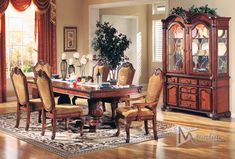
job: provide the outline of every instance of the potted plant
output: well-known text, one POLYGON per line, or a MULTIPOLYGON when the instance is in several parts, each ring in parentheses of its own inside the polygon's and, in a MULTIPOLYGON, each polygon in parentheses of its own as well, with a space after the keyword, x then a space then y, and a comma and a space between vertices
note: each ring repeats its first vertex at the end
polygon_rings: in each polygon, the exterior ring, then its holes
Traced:
POLYGON ((111 71, 111 80, 116 79, 115 73, 117 68, 126 57, 124 54, 124 52, 129 46, 131 42, 127 37, 127 36, 121 33, 118 33, 117 29, 115 28, 108 22, 101 23, 99 20, 96 25, 97 28, 95 32, 95 36, 92 41, 92 47, 97 53, 98 51, 98 58, 106 61, 111 71))

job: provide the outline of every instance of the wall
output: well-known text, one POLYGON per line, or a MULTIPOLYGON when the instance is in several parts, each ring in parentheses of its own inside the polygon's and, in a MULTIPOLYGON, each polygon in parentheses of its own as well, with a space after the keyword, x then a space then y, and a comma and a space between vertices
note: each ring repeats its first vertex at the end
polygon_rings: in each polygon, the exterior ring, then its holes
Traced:
MULTIPOLYGON (((64 51, 63 50, 63 30, 64 26, 76 26, 77 28, 78 39, 77 40, 77 45, 78 49, 77 50, 78 52, 82 52, 81 40, 82 41, 83 41, 81 33, 82 31, 81 27, 82 23, 82 6, 81 4, 82 0, 57 0, 57 67, 58 73, 60 73, 60 67, 61 55, 64 51)), ((65 58, 69 59, 73 54, 73 52, 66 52, 67 57, 65 58)))
POLYGON ((217 11, 218 15, 227 17, 231 17, 230 24, 230 30, 229 36, 230 34, 229 40, 230 46, 229 44, 230 60, 229 67, 231 79, 230 80, 230 109, 232 113, 232 117, 235 117, 235 99, 233 96, 235 93, 235 68, 235 64, 233 61, 234 58, 235 60, 235 53, 234 55, 235 49, 235 45, 233 45, 235 42, 235 18, 234 5, 233 7, 234 1, 232 0, 225 0, 227 1, 215 0, 211 1, 205 0, 196 0, 198 1, 192 0, 180 0, 176 1, 174 0, 170 0, 169 3, 169 8, 178 7, 176 6, 181 6, 184 8, 189 8, 193 4, 196 6, 202 6, 208 4, 209 7, 212 8, 217 8, 217 11))

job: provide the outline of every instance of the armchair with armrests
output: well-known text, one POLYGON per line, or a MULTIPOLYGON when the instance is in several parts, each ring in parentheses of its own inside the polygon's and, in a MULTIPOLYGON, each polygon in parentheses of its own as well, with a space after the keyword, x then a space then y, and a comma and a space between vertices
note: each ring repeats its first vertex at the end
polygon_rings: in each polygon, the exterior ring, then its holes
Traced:
MULTIPOLYGON (((134 77, 135 71, 134 67, 133 66, 130 62, 126 62, 124 63, 118 68, 117 75, 117 85, 121 86, 130 85, 131 85, 134 77)), ((116 117, 115 116, 116 104, 115 105, 111 105, 112 114, 112 118, 116 117)), ((105 111, 105 103, 111 103, 108 98, 106 99, 101 100, 103 101, 103 108, 105 111)), ((129 97, 128 95, 127 97, 129 97)))
POLYGON ((156 121, 157 111, 156 109, 160 95, 162 88, 163 81, 162 76, 162 72, 160 69, 156 69, 154 73, 149 79, 149 81, 147 90, 147 94, 148 95, 135 98, 123 98, 120 100, 126 104, 124 107, 119 107, 115 110, 117 114, 115 122, 117 127, 117 131, 116 136, 119 136, 120 132, 120 123, 121 123, 125 124, 125 128, 127 137, 126 138, 126 142, 129 143, 130 139, 130 126, 132 121, 144 121, 145 129, 146 134, 149 134, 148 127, 148 120, 152 120, 153 125, 153 129, 154 139, 156 140, 158 139, 157 134, 156 124, 157 120, 156 121), (130 101, 137 101, 142 99, 146 100, 143 103, 137 102, 130 105, 130 101))
POLYGON ((65 125, 66 130, 68 127, 67 119, 70 118, 79 118, 81 119, 80 132, 81 137, 83 134, 83 126, 84 124, 83 111, 81 107, 67 104, 60 105, 56 105, 54 99, 54 95, 52 89, 52 85, 51 80, 45 72, 41 70, 37 71, 39 72, 35 72, 35 82, 38 88, 39 94, 41 98, 43 104, 42 117, 42 131, 41 135, 43 136, 45 133, 46 123, 46 119, 52 119, 52 135, 51 139, 53 140, 55 138, 56 132, 56 120, 59 119, 65 119, 66 124, 65 125))
POLYGON ((14 127, 18 128, 19 126, 21 115, 21 111, 26 111, 27 113, 27 118, 25 130, 27 131, 29 129, 30 119, 30 113, 34 111, 39 111, 38 122, 41 123, 41 117, 40 119, 42 107, 42 103, 40 99, 29 99, 29 94, 26 77, 20 68, 16 67, 14 68, 13 68, 10 75, 13 85, 14 89, 17 99, 17 117, 16 126, 14 127))

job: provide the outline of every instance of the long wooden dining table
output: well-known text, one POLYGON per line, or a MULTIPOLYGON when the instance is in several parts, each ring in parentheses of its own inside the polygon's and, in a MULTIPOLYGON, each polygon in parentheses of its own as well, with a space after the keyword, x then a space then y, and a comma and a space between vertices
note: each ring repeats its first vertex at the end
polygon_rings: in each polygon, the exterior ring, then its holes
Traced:
MULTIPOLYGON (((122 87, 112 86, 108 88, 101 88, 97 87, 93 84, 82 84, 78 85, 71 82, 62 81, 56 80, 52 80, 53 93, 54 92, 69 95, 73 95, 78 97, 87 99, 88 101, 88 115, 92 117, 93 117, 94 120, 99 120, 101 116, 102 117, 103 113, 102 104, 98 104, 101 103, 102 99, 107 99, 109 100, 111 104, 112 110, 114 110, 118 107, 118 103, 121 97, 141 92, 142 86, 130 85, 132 86, 126 87, 122 87)), ((37 89, 37 87, 34 80, 27 80, 28 86, 29 88, 33 89, 37 89)), ((97 125, 93 124, 93 130, 90 129, 90 131, 96 131, 96 126, 97 125)), ((112 119, 116 118, 115 117, 115 111, 113 111, 112 114, 112 119)))

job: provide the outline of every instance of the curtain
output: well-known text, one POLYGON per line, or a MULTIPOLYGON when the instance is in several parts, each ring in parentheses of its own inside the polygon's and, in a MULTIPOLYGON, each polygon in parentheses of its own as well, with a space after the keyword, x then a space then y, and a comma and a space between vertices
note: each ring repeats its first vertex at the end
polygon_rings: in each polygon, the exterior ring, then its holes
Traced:
POLYGON ((55 1, 47 1, 48 3, 42 0, 34 0, 34 2, 37 6, 39 10, 36 14, 35 18, 36 30, 39 34, 38 35, 38 61, 42 60, 47 62, 51 65, 53 69, 52 72, 55 73, 57 72, 57 61, 56 42, 56 35, 55 8, 55 1))
MULTIPOLYGON (((0 75, 1 73, 0 80, 0 102, 5 102, 6 100, 6 60, 0 60, 0 75)), ((5 52, 5 14, 3 13, 4 14, 0 14, 0 59, 6 59, 5 56, 6 55, 5 52)))
POLYGON ((31 4, 33 2, 36 6, 37 7, 35 23, 35 36, 37 30, 38 34, 38 60, 42 60, 47 62, 51 65, 53 69, 53 73, 56 73, 57 69, 56 44, 56 0, 0 0, 0 59, 4 59, 0 61, 0 75, 1 73, 0 80, 0 102, 5 102, 6 100, 6 62, 5 58, 6 54, 5 41, 5 17, 4 13, 10 3, 12 4, 15 9, 19 11, 23 11, 27 9, 31 4))

